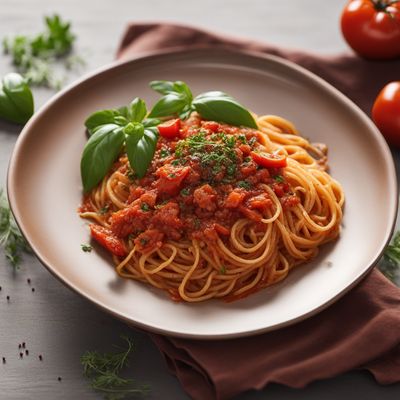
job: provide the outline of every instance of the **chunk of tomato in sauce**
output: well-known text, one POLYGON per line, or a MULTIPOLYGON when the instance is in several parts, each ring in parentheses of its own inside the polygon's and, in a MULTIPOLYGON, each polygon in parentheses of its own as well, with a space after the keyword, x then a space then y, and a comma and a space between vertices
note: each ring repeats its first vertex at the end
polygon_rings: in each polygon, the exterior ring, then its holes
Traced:
POLYGON ((168 139, 172 139, 179 136, 179 134, 181 126, 181 121, 178 117, 177 119, 174 119, 170 120, 158 125, 158 129, 160 136, 161 136, 168 139))
POLYGON ((112 231, 102 226, 94 224, 90 225, 91 236, 101 245, 113 254, 119 257, 125 257, 127 254, 127 250, 123 241, 119 238, 114 235, 112 231))
POLYGON ((134 241, 135 245, 137 246, 139 251, 146 253, 151 251, 162 246, 164 237, 164 233, 163 233, 156 229, 149 229, 139 235, 134 241))
POLYGON ((183 181, 190 172, 190 167, 185 166, 183 167, 177 167, 167 164, 159 168, 158 168, 155 174, 158 178, 154 184, 160 194, 164 193, 173 196, 178 194, 181 185, 183 181))

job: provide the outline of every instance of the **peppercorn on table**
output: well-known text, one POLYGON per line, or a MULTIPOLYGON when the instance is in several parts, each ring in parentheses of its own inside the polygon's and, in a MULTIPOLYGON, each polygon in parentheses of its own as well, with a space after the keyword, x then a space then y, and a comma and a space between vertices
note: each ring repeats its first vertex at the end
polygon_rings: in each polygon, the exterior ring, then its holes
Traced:
MULTIPOLYGON (((162 357, 145 333, 130 328, 71 291, 49 273, 34 256, 25 254, 17 270, 13 270, 1 249, 0 254, 0 399, 102 399, 103 395, 94 391, 84 376, 80 358, 87 350, 112 351, 112 343, 121 343, 120 334, 128 334, 133 337, 135 350, 127 373, 138 382, 148 384, 151 390, 146 399, 189 399, 175 378, 169 373, 162 357)), ((128 0, 113 2, 83 1, 73 0, 55 3, 49 0, 1 0, 0 15, 0 39, 18 34, 33 34, 41 30, 43 16, 57 13, 72 24, 71 28, 76 37, 75 53, 84 59, 85 65, 67 73, 69 81, 113 60, 120 39, 127 23, 136 20, 164 20, 190 24, 217 31, 262 40, 288 48, 296 48, 328 54, 349 50, 341 36, 339 28, 339 15, 346 1, 324 2, 309 0, 279 2, 272 0, 219 0, 217 12, 201 11, 215 9, 216 1, 206 0, 200 3, 190 0, 132 2, 128 0)), ((265 399, 335 399, 339 398, 398 399, 400 395, 400 385, 379 386, 368 372, 351 372, 335 378, 314 383, 303 389, 296 390, 273 384, 259 392, 244 393, 236 400, 265 399)), ((5 188, 8 161, 21 127, 0 120, 0 187, 5 188)), ((35 88, 36 110, 54 94, 55 90, 35 88)), ((11 58, 5 55, 0 58, 0 77, 12 71, 11 58)), ((399 155, 395 154, 396 163, 400 161, 399 155)))

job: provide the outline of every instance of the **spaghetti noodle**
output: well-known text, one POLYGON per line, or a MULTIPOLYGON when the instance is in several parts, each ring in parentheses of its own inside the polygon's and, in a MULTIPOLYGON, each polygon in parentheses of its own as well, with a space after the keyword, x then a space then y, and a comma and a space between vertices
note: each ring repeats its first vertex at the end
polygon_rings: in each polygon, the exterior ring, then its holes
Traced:
POLYGON ((267 115, 256 118, 258 129, 242 128, 203 120, 195 113, 180 125, 178 138, 160 137, 154 158, 144 178, 138 179, 130 167, 126 155, 122 154, 111 170, 98 186, 85 196, 79 216, 95 221, 90 225, 92 236, 112 253, 119 276, 148 283, 157 288, 168 291, 172 299, 190 302, 198 302, 213 298, 222 298, 229 301, 241 298, 284 279, 292 268, 317 256, 319 246, 336 238, 339 234, 344 196, 340 184, 327 173, 326 147, 311 143, 301 136, 290 122, 278 116, 267 115))

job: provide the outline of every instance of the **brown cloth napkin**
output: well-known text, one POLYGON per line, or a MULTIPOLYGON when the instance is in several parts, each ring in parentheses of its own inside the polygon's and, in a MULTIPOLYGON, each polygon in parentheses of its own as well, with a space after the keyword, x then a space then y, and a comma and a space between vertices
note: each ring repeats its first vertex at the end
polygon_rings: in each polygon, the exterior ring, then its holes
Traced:
MULTIPOLYGON (((332 377, 356 368, 368 369, 381 384, 388 384, 400 381, 400 290, 389 281, 377 270, 373 270, 360 284, 330 307, 313 317, 289 327, 252 337, 219 341, 203 341, 175 338, 151 334, 152 339, 166 358, 169 368, 178 378, 189 395, 195 400, 229 399, 249 389, 260 389, 272 382, 298 388, 302 387, 315 380, 332 377)), ((374 98, 385 83, 400 78, 400 61, 382 62, 366 61, 352 55, 343 55, 335 57, 324 57, 297 51, 282 50, 273 46, 249 40, 242 40, 215 34, 194 28, 169 24, 133 24, 128 27, 118 51, 118 58, 125 59, 150 51, 187 47, 221 46, 230 48, 251 50, 277 55, 290 60, 312 71, 329 82, 349 97, 369 114, 374 98)))

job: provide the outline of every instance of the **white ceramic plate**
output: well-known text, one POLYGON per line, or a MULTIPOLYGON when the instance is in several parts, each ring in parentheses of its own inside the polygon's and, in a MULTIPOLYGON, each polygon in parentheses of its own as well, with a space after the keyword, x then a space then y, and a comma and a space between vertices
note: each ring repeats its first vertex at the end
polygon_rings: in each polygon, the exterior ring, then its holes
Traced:
POLYGON ((44 106, 25 127, 18 140, 9 166, 8 185, 9 199, 19 226, 42 263, 68 286, 116 316, 143 328, 172 335, 205 339, 244 336, 282 327, 305 318, 323 309, 358 282, 378 260, 391 234, 397 210, 397 186, 394 166, 388 147, 373 124, 354 104, 325 82, 300 67, 275 57, 256 54, 204 49, 183 52, 161 53, 109 66, 65 89, 44 106), (157 97, 149 88, 147 83, 154 79, 185 80, 195 93, 208 90, 224 90, 258 114, 277 114, 290 120, 311 140, 328 144, 330 173, 342 183, 346 196, 343 228, 339 240, 323 248, 320 255, 312 262, 296 269, 281 283, 236 302, 211 301, 200 304, 174 303, 162 292, 143 284, 118 278, 108 254, 98 248, 90 253, 81 252, 81 243, 90 242, 87 223, 75 214, 82 196, 79 167, 81 153, 86 140, 83 122, 92 111, 126 104, 137 95, 152 103, 157 97))

